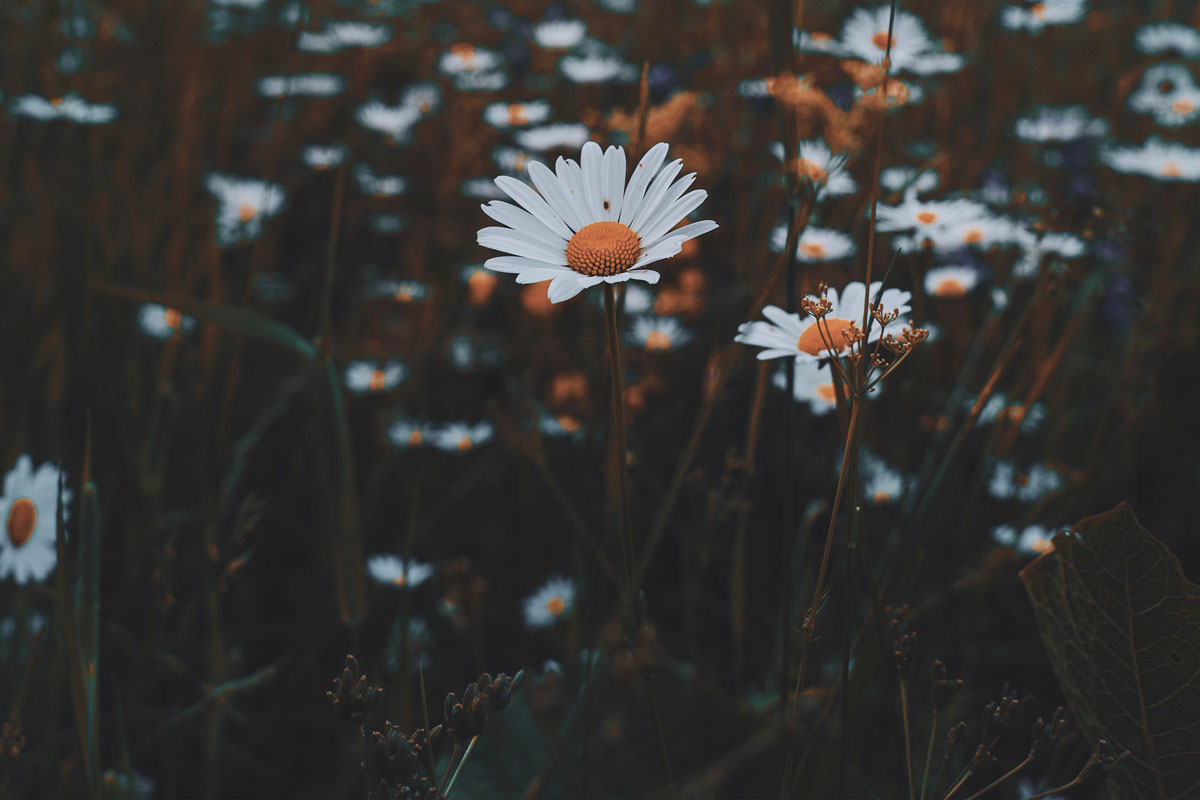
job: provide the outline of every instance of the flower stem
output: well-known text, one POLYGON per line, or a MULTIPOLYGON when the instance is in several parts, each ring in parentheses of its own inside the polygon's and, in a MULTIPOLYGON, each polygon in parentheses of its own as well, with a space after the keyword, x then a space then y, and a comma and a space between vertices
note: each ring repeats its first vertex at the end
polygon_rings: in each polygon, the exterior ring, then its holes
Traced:
POLYGON ((472 737, 447 786, 444 796, 448 798, 464 766, 472 752, 477 740, 480 736, 476 735, 472 737))

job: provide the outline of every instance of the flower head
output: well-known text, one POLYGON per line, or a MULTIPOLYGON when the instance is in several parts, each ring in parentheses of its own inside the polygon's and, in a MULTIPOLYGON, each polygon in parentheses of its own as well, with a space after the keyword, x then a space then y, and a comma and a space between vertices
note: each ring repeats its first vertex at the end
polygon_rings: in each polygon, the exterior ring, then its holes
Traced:
POLYGON ((570 614, 574 609, 576 593, 575 582, 565 576, 554 576, 524 601, 523 607, 526 626, 532 629, 549 628, 570 614))
POLYGON ((206 178, 206 187, 218 200, 216 223, 218 244, 222 247, 228 247, 258 238, 261 233, 263 220, 279 213, 287 200, 284 189, 277 184, 254 179, 242 178, 211 172, 206 178))
MULTIPOLYGON (((830 197, 852 194, 858 190, 857 184, 846 168, 847 157, 841 154, 835 155, 824 141, 820 139, 799 141, 797 156, 794 166, 800 180, 814 191, 818 200, 830 197)), ((783 145, 777 142, 771 145, 770 152, 786 164, 783 145)))
POLYGON ((416 588, 433 574, 434 566, 411 559, 404 559, 398 556, 389 554, 377 554, 367 558, 366 569, 370 577, 379 583, 407 589, 416 588))
POLYGON ((548 150, 573 149, 582 147, 589 137, 589 128, 581 123, 553 123, 535 128, 529 128, 515 133, 513 137, 518 145, 529 150, 543 152, 548 150))
POLYGON ((973 290, 979 281, 977 270, 970 267, 956 266, 943 266, 931 269, 925 274, 924 285, 926 294, 930 296, 949 299, 963 297, 973 290))
POLYGON ((102 124, 113 121, 119 114, 114 104, 90 103, 75 93, 48 100, 32 94, 24 95, 15 99, 10 107, 12 115, 25 117, 41 121, 64 120, 77 124, 88 125, 102 124))
POLYGON ((1110 168, 1122 172, 1145 175, 1161 181, 1200 181, 1200 150, 1175 142, 1166 142, 1152 135, 1142 146, 1114 146, 1101 151, 1100 158, 1110 168))
POLYGON ((627 337, 628 341, 649 351, 666 351, 682 346, 691 340, 693 335, 684 325, 675 318, 644 315, 634 318, 631 332, 627 337))
POLYGON ((449 423, 442 427, 431 430, 430 435, 431 444, 438 449, 451 452, 466 452, 490 441, 494 434, 494 425, 488 421, 483 421, 475 424, 460 422, 449 423))
POLYGON ((1189 123, 1200 117, 1200 88, 1196 84, 1190 71, 1181 65, 1162 62, 1146 70, 1138 87, 1129 97, 1128 104, 1131 110, 1153 117, 1155 121, 1164 126, 1175 127, 1189 123))
POLYGON ((545 21, 533 25, 533 38, 540 47, 548 49, 564 49, 573 47, 579 44, 585 36, 587 27, 584 21, 576 19, 545 21))
POLYGON ((177 309, 166 307, 159 304, 148 303, 141 306, 138 313, 138 324, 143 333, 152 338, 163 340, 169 339, 179 333, 190 332, 195 326, 196 322, 194 318, 183 314, 177 309))
MULTIPOLYGON (((31 458, 23 454, 4 478, 3 494, 0 498, 0 517, 6 520, 5 536, 0 541, 0 578, 12 577, 17 583, 24 584, 32 580, 41 581, 53 570, 57 562, 56 539, 56 524, 60 470, 48 462, 34 471, 31 458)), ((64 519, 67 514, 72 493, 64 487, 62 495, 64 519)))
POLYGON ((549 301, 559 303, 600 282, 615 283, 636 279, 655 284, 660 274, 644 267, 679 253, 684 242, 718 227, 713 221, 695 222, 676 229, 675 225, 699 206, 708 195, 704 190, 687 191, 696 177, 694 173, 675 180, 683 165, 678 159, 663 167, 668 145, 660 143, 651 148, 635 168, 626 185, 625 153, 621 147, 602 148, 590 141, 582 148, 581 163, 559 157, 554 171, 534 160, 527 167, 536 191, 521 181, 503 175, 495 181, 519 206, 497 200, 482 206, 484 212, 505 227, 485 227, 478 232, 478 244, 510 255, 488 259, 484 266, 495 271, 514 273, 519 284, 549 281, 549 301))
POLYGON ((1134 45, 1140 52, 1153 55, 1173 50, 1185 58, 1200 58, 1200 30, 1176 22, 1166 21, 1143 25, 1137 29, 1134 38, 1134 45))
POLYGON ((1067 142, 1087 138, 1104 136, 1108 129, 1107 121, 1091 117, 1083 105, 1064 106, 1039 106, 1031 113, 1018 118, 1013 126, 1016 137, 1024 141, 1037 142, 1067 142))
POLYGON ((344 376, 346 385, 349 390, 356 393, 371 393, 391 390, 400 384, 408 375, 409 369, 404 363, 395 359, 390 359, 382 363, 374 360, 364 359, 350 362, 345 369, 344 376))
MULTIPOLYGON (((842 260, 853 256, 857 247, 852 238, 842 232, 831 229, 808 226, 803 231, 797 243, 796 259, 804 263, 816 263, 842 260)), ((781 225, 772 230, 768 245, 773 252, 782 252, 786 245, 787 233, 787 225, 781 225)))
MULTIPOLYGON (((889 40, 888 36, 891 7, 886 4, 871 8, 857 8, 844 23, 839 37, 835 42, 819 34, 808 35, 796 33, 795 42, 800 49, 858 59, 871 64, 881 64, 888 52, 889 40)), ((961 55, 943 52, 930 38, 919 18, 910 12, 899 11, 895 13, 890 44, 891 70, 893 74, 908 72, 920 75, 928 75, 959 71, 966 61, 961 55)))
POLYGON ((545 122, 549 118, 551 109, 549 103, 543 100, 536 100, 531 102, 519 103, 498 102, 490 104, 484 108, 483 117, 487 123, 501 130, 539 124, 545 122))
POLYGON ((1087 0, 1033 0, 1021 4, 1005 6, 1001 11, 1001 25, 1008 30, 1025 30, 1033 34, 1039 33, 1048 26, 1071 24, 1082 20, 1086 12, 1087 0))

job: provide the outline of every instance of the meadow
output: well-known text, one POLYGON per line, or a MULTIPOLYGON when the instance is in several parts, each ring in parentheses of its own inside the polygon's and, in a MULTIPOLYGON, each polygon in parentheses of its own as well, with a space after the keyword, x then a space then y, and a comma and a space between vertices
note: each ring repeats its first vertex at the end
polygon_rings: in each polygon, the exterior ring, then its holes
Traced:
POLYGON ((999 0, 857 4, 844 0, 442 0, 12 0, 0 3, 0 180, 0 516, 0 795, 17 797, 728 798, 1200 798, 1200 587, 1200 416, 1200 193, 1200 8, 1170 0, 999 0))

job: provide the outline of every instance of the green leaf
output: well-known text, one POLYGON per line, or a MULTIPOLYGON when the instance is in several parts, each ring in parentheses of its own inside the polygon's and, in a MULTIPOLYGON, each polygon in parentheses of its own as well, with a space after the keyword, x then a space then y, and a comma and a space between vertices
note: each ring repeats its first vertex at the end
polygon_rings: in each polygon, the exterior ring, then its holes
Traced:
POLYGON ((1034 607, 1041 637, 1058 680, 1090 743, 1105 739, 1117 752, 1128 750, 1130 754, 1109 780, 1110 789, 1120 796, 1133 798, 1200 797, 1200 588, 1187 579, 1171 551, 1139 525, 1130 507, 1124 502, 1111 511, 1081 520, 1070 534, 1055 535, 1052 549, 1020 572, 1034 607))
POLYGON ((180 311, 239 333, 280 345, 312 361, 316 361, 317 351, 313 343, 292 328, 258 311, 229 305, 212 303, 179 295, 157 293, 100 282, 92 282, 91 287, 100 292, 141 302, 157 303, 180 311))

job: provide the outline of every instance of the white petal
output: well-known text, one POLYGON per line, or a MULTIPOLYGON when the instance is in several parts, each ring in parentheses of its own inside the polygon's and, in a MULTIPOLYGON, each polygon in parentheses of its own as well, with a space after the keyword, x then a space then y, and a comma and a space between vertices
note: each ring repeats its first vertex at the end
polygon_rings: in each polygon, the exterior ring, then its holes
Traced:
POLYGON ((485 268, 497 272, 519 274, 527 270, 538 269, 557 269, 561 268, 540 260, 515 256, 500 256, 488 259, 484 264, 485 268))
POLYGON ((503 228, 487 228, 479 232, 478 243, 485 247, 513 255, 522 256, 535 259, 559 266, 566 266, 565 247, 560 251, 551 250, 548 246, 532 241, 509 229, 503 228))
POLYGON ((650 185, 636 215, 628 226, 636 231, 649 219, 661 210, 659 204, 670 187, 671 183, 682 169, 682 160, 678 159, 666 165, 650 185))
POLYGON ((623 148, 611 147, 605 153, 602 168, 602 209, 605 220, 619 220, 624 195, 626 162, 623 148), (608 202, 608 207, 604 208, 604 201, 608 202))
POLYGON ((638 268, 673 256, 680 252, 682 248, 681 243, 673 240, 665 240, 656 245, 654 248, 644 251, 638 261, 634 264, 634 268, 638 268))
POLYGON ((556 163, 556 171, 560 184, 577 216, 582 228, 596 220, 587 213, 582 185, 582 173, 577 163, 570 159, 564 159, 560 157, 556 163))
POLYGON ((603 155, 598 144, 589 141, 583 145, 581 156, 583 196, 586 209, 591 219, 596 220, 605 219, 602 204, 602 173, 601 166, 603 155))
POLYGON ((559 277, 552 280, 548 289, 548 299, 553 303, 561 302, 571 298, 578 294, 584 288, 578 279, 577 275, 559 277))
POLYGON ((567 226, 577 232, 583 225, 565 189, 551 170, 539 161, 530 161, 527 167, 529 175, 538 191, 543 195, 549 205, 557 211, 567 226))
POLYGON ((656 220, 651 221, 652 227, 645 227, 645 237, 652 240, 660 237, 672 228, 681 220, 698 207, 707 197, 707 192, 703 190, 695 190, 685 195, 663 210, 656 220))
POLYGON ((522 182, 508 176, 501 176, 494 179, 497 186, 516 201, 523 208, 530 213, 546 226, 557 233, 565 240, 569 240, 573 234, 560 217, 537 192, 522 182))
POLYGON ((720 226, 710 219, 687 224, 680 228, 671 230, 658 239, 643 243, 644 250, 649 250, 661 242, 670 239, 678 239, 681 243, 716 229, 720 226))
POLYGON ((526 270, 517 275, 515 281, 518 284, 531 284, 559 278, 569 277, 575 274, 574 271, 566 268, 550 267, 526 270))
POLYGON ((635 167, 624 195, 621 213, 619 220, 622 224, 628 225, 638 212, 647 188, 657 173, 668 151, 668 144, 660 142, 653 146, 643 157, 635 167))
POLYGON ((500 201, 493 201, 489 204, 481 205, 481 209, 490 217, 500 223, 537 241, 549 244, 562 241, 562 237, 546 226, 531 214, 508 203, 500 201))
POLYGON ((657 212, 647 216, 635 230, 643 240, 652 240, 657 239, 676 225, 683 216, 668 217, 674 205, 680 199, 695 180, 695 173, 691 173, 677 181, 670 187, 659 202, 657 212))

